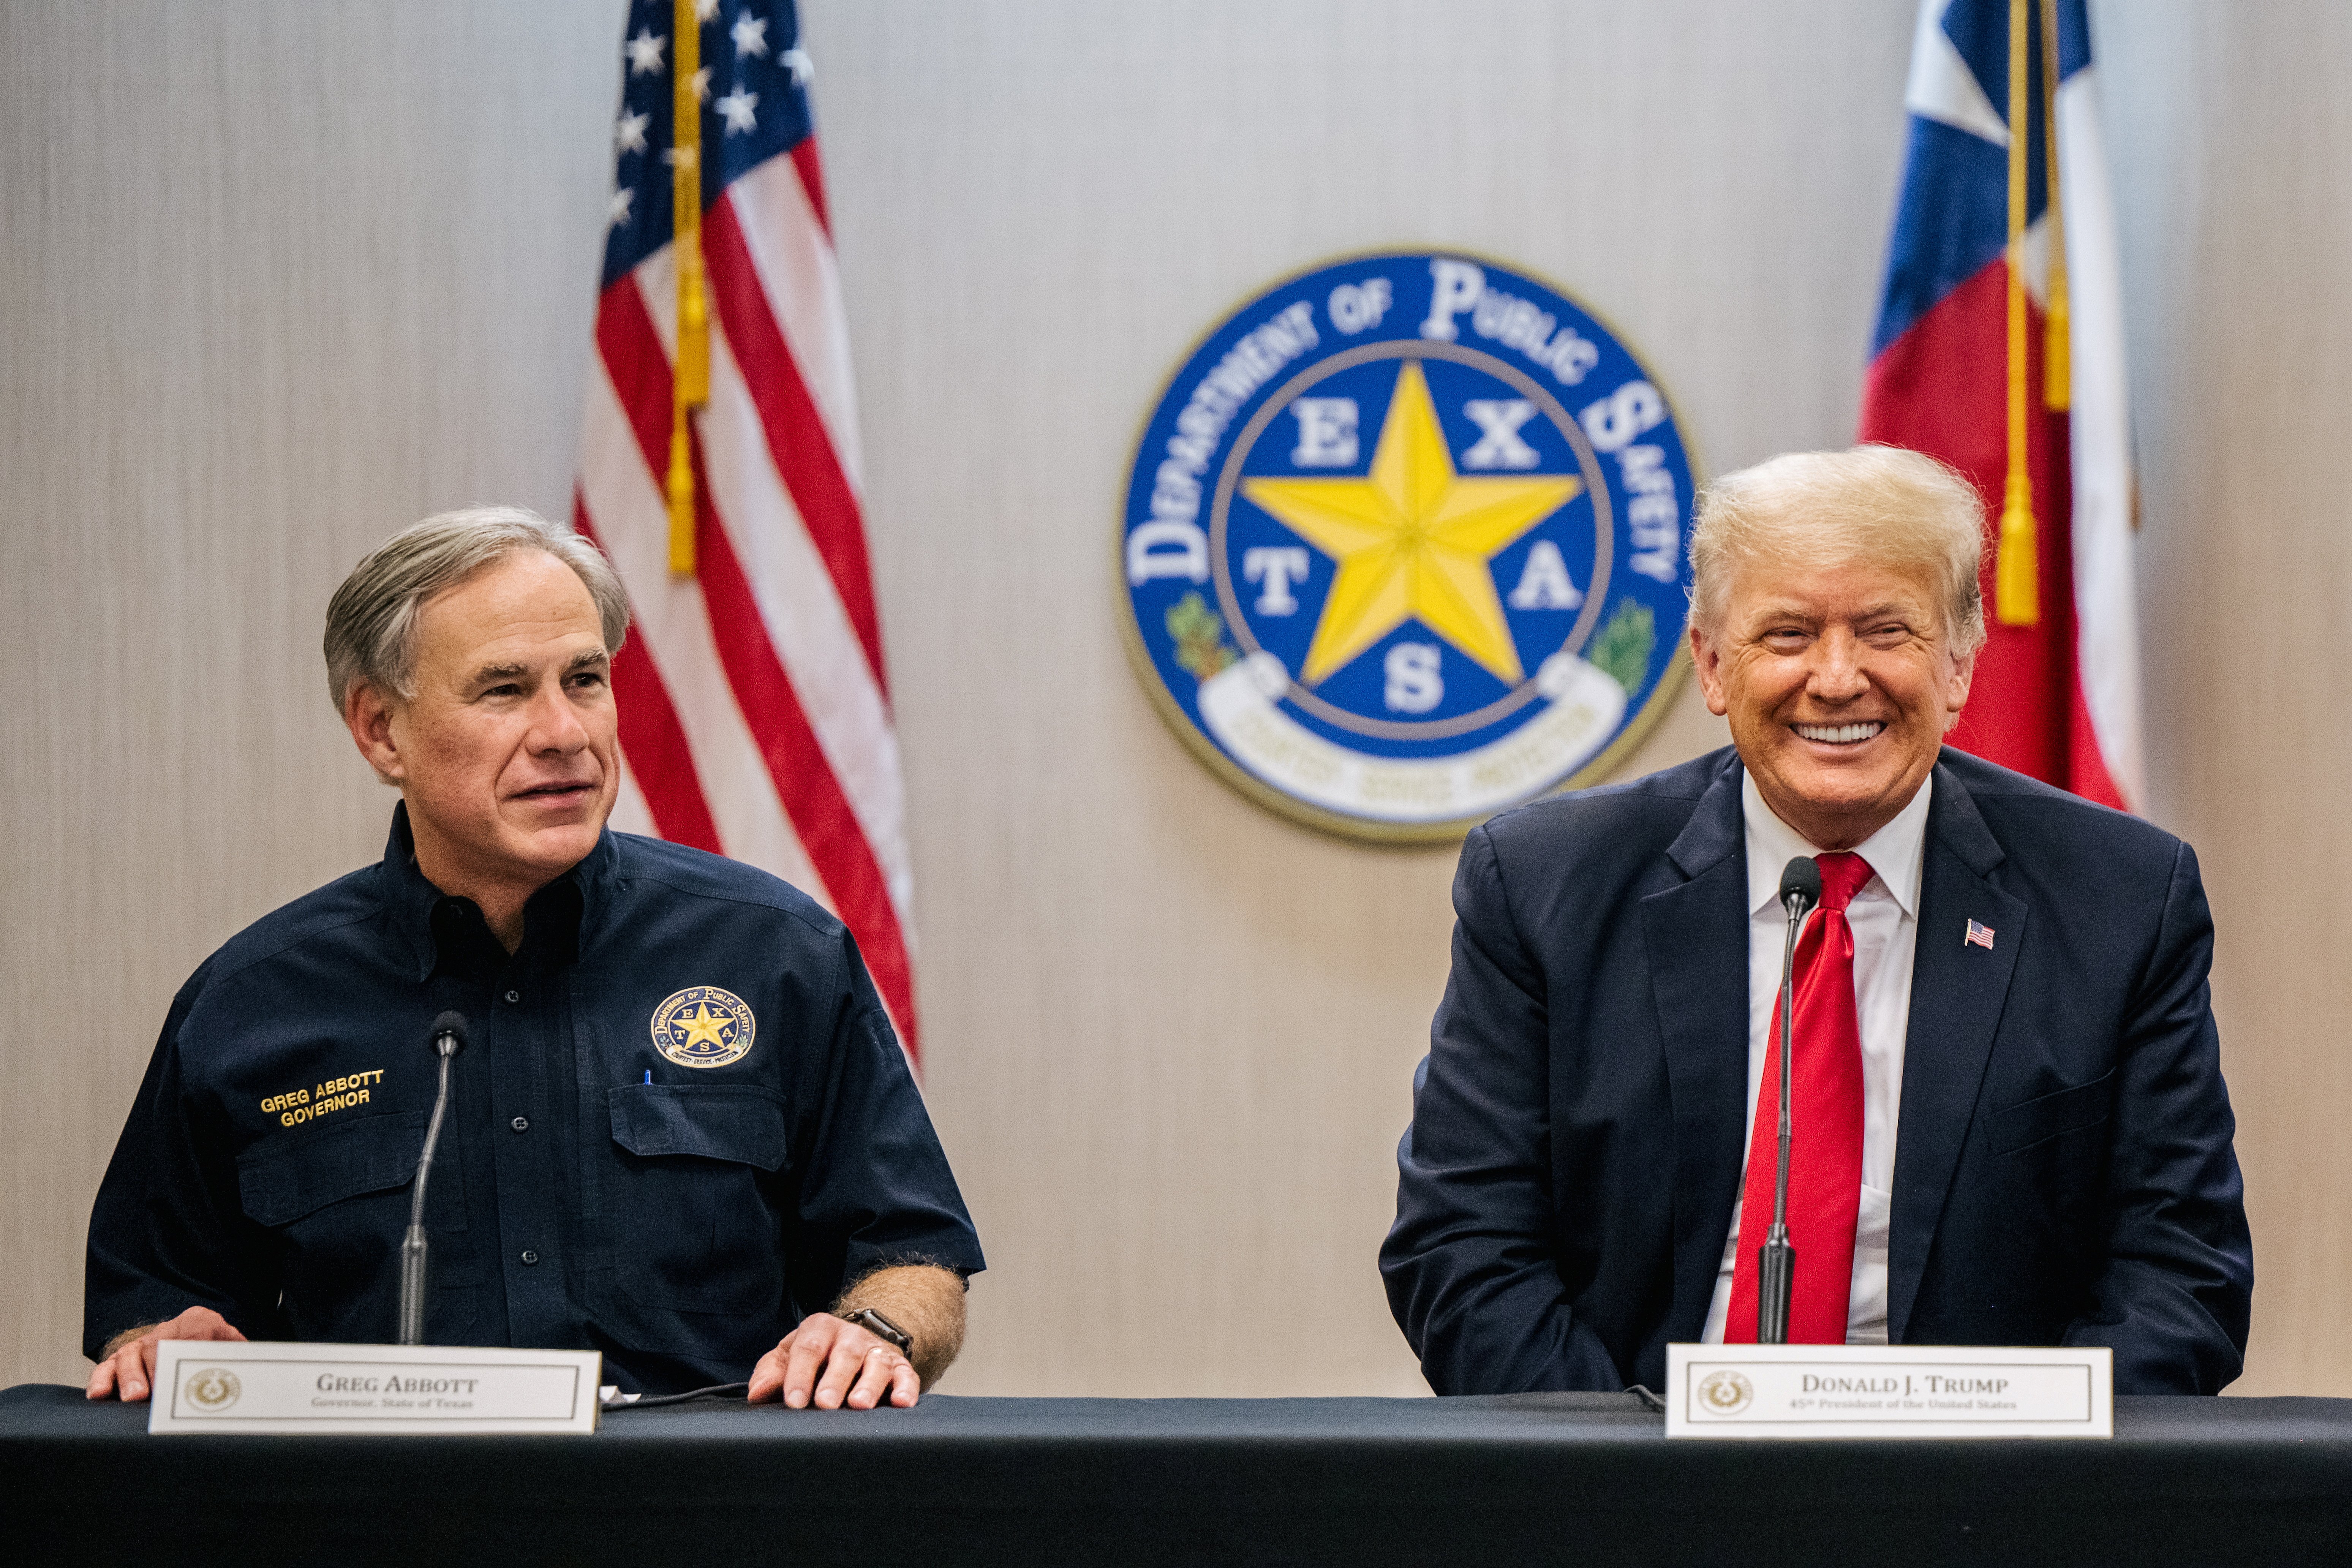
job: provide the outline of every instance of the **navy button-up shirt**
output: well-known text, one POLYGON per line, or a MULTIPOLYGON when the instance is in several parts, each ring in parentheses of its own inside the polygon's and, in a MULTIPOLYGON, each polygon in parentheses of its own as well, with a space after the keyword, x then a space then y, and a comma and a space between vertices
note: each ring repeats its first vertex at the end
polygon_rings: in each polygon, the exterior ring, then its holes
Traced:
POLYGON ((445 1008, 470 1021, 425 1200, 431 1265, 425 1338, 437 1343, 600 1349, 612 1382, 649 1394, 740 1380, 804 1314, 826 1309, 862 1273, 898 1263, 929 1263, 968 1274, 984 1267, 977 1238, 877 992, 845 927, 802 893, 757 869, 684 847, 607 831, 587 859, 530 899, 521 944, 509 955, 469 900, 442 895, 419 871, 404 805, 383 859, 275 911, 228 942, 178 993, 94 1208, 88 1257, 85 1352, 122 1330, 205 1304, 253 1338, 381 1343, 395 1337, 398 1257, 437 1070, 427 1030, 445 1008))

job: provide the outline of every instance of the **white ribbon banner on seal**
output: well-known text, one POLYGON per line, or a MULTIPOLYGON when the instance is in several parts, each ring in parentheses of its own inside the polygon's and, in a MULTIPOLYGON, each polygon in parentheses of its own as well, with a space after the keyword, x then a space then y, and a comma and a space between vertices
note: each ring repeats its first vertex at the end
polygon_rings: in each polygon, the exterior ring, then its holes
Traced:
POLYGON ((1380 759, 1347 750, 1301 725, 1276 704, 1289 685, 1289 674, 1277 657, 1262 651, 1234 664, 1201 685, 1200 713, 1215 738, 1252 772, 1293 797, 1330 811, 1400 823, 1441 822, 1487 815, 1526 798, 1530 790, 1570 775, 1613 735, 1627 701, 1624 689, 1595 666, 1570 653, 1557 653, 1544 662, 1535 678, 1548 710, 1503 739, 1442 760, 1380 759))
POLYGON ((602 1355, 598 1352, 470 1347, 167 1341, 159 1343, 148 1430, 152 1433, 386 1434, 593 1433, 597 1429, 602 1355))
POLYGON ((2039 1438, 2105 1438, 2113 1436, 2113 1352, 2105 1347, 2065 1348, 1708 1344, 1669 1344, 1665 1435, 1670 1438, 1797 1439, 2027 1437, 2039 1438))

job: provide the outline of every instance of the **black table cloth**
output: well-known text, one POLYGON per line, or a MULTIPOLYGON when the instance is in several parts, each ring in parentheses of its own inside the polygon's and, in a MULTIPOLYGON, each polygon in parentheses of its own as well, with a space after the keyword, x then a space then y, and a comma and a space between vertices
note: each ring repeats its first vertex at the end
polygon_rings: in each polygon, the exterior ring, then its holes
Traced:
POLYGON ((718 1402, 607 1414, 594 1436, 147 1436, 145 1406, 90 1405, 73 1389, 31 1384, 0 1393, 0 1486, 9 1555, 17 1562, 691 1562, 700 1563, 2352 1563, 2352 1400, 2119 1398, 2114 1441, 1762 1443, 1664 1440, 1663 1419, 1628 1394, 1451 1399, 1129 1400, 926 1397, 915 1410, 820 1414, 718 1402))

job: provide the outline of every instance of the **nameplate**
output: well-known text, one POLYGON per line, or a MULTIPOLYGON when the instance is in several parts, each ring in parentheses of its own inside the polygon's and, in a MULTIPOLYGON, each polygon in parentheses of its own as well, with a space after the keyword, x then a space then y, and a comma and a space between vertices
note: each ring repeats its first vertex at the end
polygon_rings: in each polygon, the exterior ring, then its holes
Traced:
POLYGON ((1667 1348, 1666 1436, 1747 1439, 1964 1438, 1978 1437, 2105 1438, 2113 1436, 2112 1351, 2105 1348, 1669 1344, 1667 1348))
POLYGON ((451 1434, 593 1433, 598 1428, 600 1352, 470 1347, 167 1341, 159 1343, 148 1431, 158 1434, 217 1433, 299 1434, 451 1434))

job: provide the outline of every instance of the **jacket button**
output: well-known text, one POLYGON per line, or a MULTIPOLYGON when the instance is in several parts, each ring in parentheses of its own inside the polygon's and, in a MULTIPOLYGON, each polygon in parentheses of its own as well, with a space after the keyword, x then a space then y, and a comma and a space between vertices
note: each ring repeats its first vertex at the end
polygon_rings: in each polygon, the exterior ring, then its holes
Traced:
POLYGON ((534 1250, 527 1250, 520 1252, 520 1261, 527 1266, 536 1264, 539 1260, 539 1254, 534 1250))
POLYGON ((504 1000, 509 1004, 520 1003, 520 991, 510 989, 504 994, 504 1000))
POLYGON ((520 1116, 515 1116, 510 1122, 510 1128, 517 1133, 522 1133, 528 1131, 530 1123, 527 1118, 520 1116))

